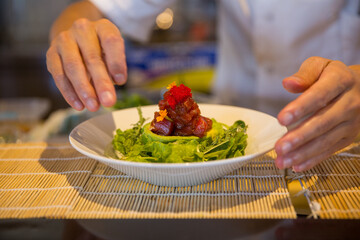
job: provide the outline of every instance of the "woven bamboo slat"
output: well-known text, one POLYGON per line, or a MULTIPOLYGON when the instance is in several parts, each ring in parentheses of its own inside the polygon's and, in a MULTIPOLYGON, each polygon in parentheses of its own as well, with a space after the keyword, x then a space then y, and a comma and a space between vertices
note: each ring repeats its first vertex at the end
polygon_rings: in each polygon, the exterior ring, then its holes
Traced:
MULTIPOLYGON (((271 152, 255 159, 248 164, 219 179, 202 185, 186 187, 163 187, 150 184, 132 178, 120 172, 78 153, 68 144, 25 143, 27 144, 0 144, 0 218, 88 218, 296 218, 296 213, 292 204, 284 175, 274 165, 275 152, 271 152)), ((294 181, 300 181, 311 206, 313 216, 327 219, 347 219, 360 218, 360 144, 355 144, 334 155, 311 170, 297 175, 294 181)))

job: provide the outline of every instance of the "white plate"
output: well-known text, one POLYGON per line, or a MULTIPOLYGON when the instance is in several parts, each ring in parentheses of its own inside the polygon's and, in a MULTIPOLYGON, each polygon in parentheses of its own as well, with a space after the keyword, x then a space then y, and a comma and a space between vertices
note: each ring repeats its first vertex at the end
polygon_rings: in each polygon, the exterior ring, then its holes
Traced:
MULTIPOLYGON (((136 108, 121 110, 95 117, 84 122, 75 127, 70 134, 69 139, 72 146, 77 150, 83 154, 90 157, 133 177, 153 184, 165 186, 187 186, 201 184, 218 178, 227 174, 243 165, 255 157, 265 153, 272 149, 279 138, 287 132, 286 128, 278 124, 277 119, 264 113, 248 109, 231 106, 203 104, 199 104, 202 115, 210 118, 214 118, 218 121, 229 125, 233 124, 236 120, 243 120, 248 126, 248 145, 245 151, 245 155, 240 157, 206 162, 182 163, 144 163, 113 159, 105 156, 104 153, 106 148, 111 142, 117 128, 124 130, 131 128, 139 119, 138 113, 136 108)), ((159 111, 157 105, 141 107, 144 118, 148 118, 148 122, 152 120, 155 111, 159 111)))

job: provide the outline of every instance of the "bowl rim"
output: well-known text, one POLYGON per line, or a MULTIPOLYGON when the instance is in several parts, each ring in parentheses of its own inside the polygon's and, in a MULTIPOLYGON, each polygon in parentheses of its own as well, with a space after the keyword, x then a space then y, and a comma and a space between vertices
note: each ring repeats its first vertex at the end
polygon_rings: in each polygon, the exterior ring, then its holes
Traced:
MULTIPOLYGON (((70 132, 69 137, 69 141, 72 146, 78 151, 88 157, 105 162, 108 164, 115 165, 119 164, 131 167, 159 168, 188 168, 197 167, 214 166, 226 164, 230 164, 234 163, 248 160, 267 153, 274 149, 274 147, 255 153, 233 158, 221 159, 214 160, 203 162, 172 163, 163 163, 141 162, 136 162, 128 161, 120 159, 115 159, 101 156, 90 153, 77 146, 77 144, 81 144, 72 137, 73 133, 80 127, 85 124, 89 121, 94 119, 103 117, 106 115, 113 115, 114 113, 126 110, 132 110, 136 111, 137 107, 122 109, 103 114, 89 119, 83 122, 78 125, 70 132)), ((266 113, 246 108, 229 105, 213 104, 198 104, 201 110, 202 106, 212 107, 210 106, 224 107, 228 107, 251 111, 259 113, 264 114, 271 118, 276 119, 276 118, 266 113)), ((149 105, 147 106, 143 106, 140 108, 153 108, 158 105, 149 105)), ((279 125, 283 130, 283 134, 287 133, 286 127, 279 125)))

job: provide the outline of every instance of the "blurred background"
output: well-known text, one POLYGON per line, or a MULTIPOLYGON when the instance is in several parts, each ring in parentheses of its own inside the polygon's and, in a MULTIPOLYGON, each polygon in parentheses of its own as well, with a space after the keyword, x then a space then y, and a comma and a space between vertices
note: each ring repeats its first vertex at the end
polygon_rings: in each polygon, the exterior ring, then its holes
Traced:
MULTIPOLYGON (((33 141, 39 141, 48 140, 55 135, 67 136, 73 127, 82 121, 96 114, 102 113, 104 109, 96 113, 90 113, 86 111, 79 113, 71 110, 56 87, 46 67, 46 52, 49 45, 48 36, 50 27, 59 14, 75 0, 0 0, 0 142, 33 141), (43 125, 40 130, 39 123, 43 125)), ((105 109, 111 110, 148 104, 156 104, 161 96, 161 89, 174 81, 184 83, 191 87, 199 98, 207 98, 210 94, 211 86, 216 58, 216 7, 215 0, 179 0, 156 17, 151 38, 147 43, 139 43, 130 39, 125 39, 129 80, 125 87, 117 87, 119 101, 113 109, 105 109)))

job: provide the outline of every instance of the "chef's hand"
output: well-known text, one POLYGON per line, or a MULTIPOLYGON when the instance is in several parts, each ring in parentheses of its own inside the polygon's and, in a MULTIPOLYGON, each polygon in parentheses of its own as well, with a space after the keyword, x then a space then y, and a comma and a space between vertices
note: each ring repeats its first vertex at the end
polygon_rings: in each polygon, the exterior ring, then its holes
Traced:
POLYGON ((298 72, 291 76, 283 80, 283 85, 286 90, 293 93, 302 93, 298 98, 287 105, 278 115, 278 120, 283 126, 288 126, 309 115, 311 116, 279 139, 275 145, 275 149, 277 154, 276 164, 280 169, 292 167, 294 171, 298 172, 310 169, 337 151, 353 142, 360 131, 360 65, 348 66, 339 61, 334 61, 319 57, 311 57, 303 62, 298 72))
POLYGON ((127 78, 127 72, 125 59, 124 42, 117 27, 107 20, 103 19, 96 21, 90 21, 82 17, 74 22, 71 28, 58 34, 52 41, 46 55, 47 61, 47 66, 55 81, 56 85, 68 103, 77 110, 81 110, 85 107, 91 111, 95 111, 99 109, 100 104, 107 107, 112 106, 116 101, 115 89, 113 83, 121 85, 125 83, 127 78))

